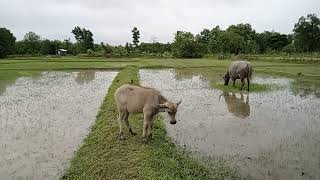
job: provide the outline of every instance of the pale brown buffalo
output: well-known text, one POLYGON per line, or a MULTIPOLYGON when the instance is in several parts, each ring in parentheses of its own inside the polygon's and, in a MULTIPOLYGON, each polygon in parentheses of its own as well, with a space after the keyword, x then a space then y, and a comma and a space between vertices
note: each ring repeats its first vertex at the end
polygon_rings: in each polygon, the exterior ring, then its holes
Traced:
POLYGON ((181 102, 181 99, 178 103, 174 103, 169 101, 163 96, 156 89, 131 85, 127 84, 119 87, 115 93, 115 98, 119 114, 118 119, 120 130, 120 138, 123 139, 124 137, 122 127, 123 121, 126 124, 131 134, 135 135, 136 133, 133 132, 128 120, 129 113, 136 113, 143 112, 144 114, 143 139, 143 140, 147 140, 152 134, 152 125, 153 117, 157 114, 162 111, 166 111, 170 116, 170 124, 176 124, 176 120, 175 117, 178 107, 181 102))

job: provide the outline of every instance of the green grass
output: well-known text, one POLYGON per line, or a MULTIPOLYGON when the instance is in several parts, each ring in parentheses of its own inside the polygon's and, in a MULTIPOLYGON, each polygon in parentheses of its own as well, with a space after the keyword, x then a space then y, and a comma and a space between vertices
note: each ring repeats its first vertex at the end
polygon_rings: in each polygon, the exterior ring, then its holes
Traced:
MULTIPOLYGON (((221 82, 213 82, 209 85, 212 87, 223 91, 234 92, 240 92, 241 82, 236 82, 235 86, 231 85, 233 84, 229 82, 229 85, 227 86, 223 85, 225 84, 221 82)), ((251 83, 250 86, 250 92, 259 92, 271 90, 271 86, 267 84, 263 84, 251 83)), ((247 91, 247 84, 245 84, 242 91, 247 91)))
MULTIPOLYGON (((128 116, 129 120, 132 125, 134 130, 138 132, 138 136, 132 136, 126 133, 126 140, 120 140, 118 134, 117 112, 114 97, 114 93, 120 85, 133 81, 134 84, 138 84, 137 69, 129 69, 121 70, 113 82, 97 116, 97 120, 93 126, 91 132, 75 155, 68 170, 65 174, 62 179, 211 179, 212 175, 208 169, 190 157, 190 154, 178 149, 174 143, 167 137, 165 128, 162 117, 158 116, 154 119, 153 138, 146 144, 141 143, 142 125, 142 121, 143 117, 141 113, 128 116)), ((215 172, 217 177, 221 179, 230 175, 227 173, 222 174, 215 172)))
MULTIPOLYGON (((17 58, 0 59, 0 70, 54 70, 77 69, 123 69, 128 67, 147 68, 207 68, 209 67, 227 70, 226 69, 232 60, 203 59, 156 59, 134 58, 90 58, 68 57, 55 58, 39 57, 32 57, 26 58, 21 57, 17 58)), ((257 61, 250 61, 254 68, 254 73, 256 72, 274 75, 297 77, 298 72, 304 76, 309 77, 319 76, 320 63, 314 64, 301 64, 287 63, 272 61, 266 62, 262 60, 257 61)))

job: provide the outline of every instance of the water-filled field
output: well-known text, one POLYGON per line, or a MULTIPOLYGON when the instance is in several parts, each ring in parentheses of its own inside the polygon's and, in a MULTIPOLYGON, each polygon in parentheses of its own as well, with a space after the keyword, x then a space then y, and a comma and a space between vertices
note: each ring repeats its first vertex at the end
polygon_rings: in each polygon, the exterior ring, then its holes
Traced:
POLYGON ((69 165, 71 159, 81 143, 88 133, 91 125, 94 121, 100 106, 108 89, 118 72, 85 70, 73 72, 56 71, 48 72, 40 72, 33 76, 29 77, 21 77, 9 83, 1 82, 0 103, 0 179, 57 179, 62 176, 65 170, 69 165))
POLYGON ((210 164, 209 159, 214 159, 218 157, 241 174, 244 178, 255 179, 320 179, 320 108, 319 88, 312 86, 311 88, 305 87, 302 91, 294 86, 296 82, 292 79, 262 75, 255 75, 252 83, 268 85, 268 90, 260 92, 229 92, 213 88, 211 83, 222 83, 219 74, 224 71, 208 71, 208 69, 199 69, 179 70, 167 69, 169 70, 140 70, 140 80, 142 85, 156 88, 160 90, 162 94, 171 100, 176 101, 182 98, 182 103, 179 107, 177 115, 178 124, 174 125, 166 124, 169 136, 181 146, 195 152, 195 156, 201 156, 204 162, 210 164))

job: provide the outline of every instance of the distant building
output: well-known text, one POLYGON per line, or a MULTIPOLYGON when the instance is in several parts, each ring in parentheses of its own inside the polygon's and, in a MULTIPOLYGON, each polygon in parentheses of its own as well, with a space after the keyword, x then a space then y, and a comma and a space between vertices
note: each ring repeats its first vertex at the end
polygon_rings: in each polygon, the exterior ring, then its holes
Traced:
POLYGON ((65 56, 67 54, 67 50, 63 49, 57 49, 56 51, 56 55, 63 56, 65 56))

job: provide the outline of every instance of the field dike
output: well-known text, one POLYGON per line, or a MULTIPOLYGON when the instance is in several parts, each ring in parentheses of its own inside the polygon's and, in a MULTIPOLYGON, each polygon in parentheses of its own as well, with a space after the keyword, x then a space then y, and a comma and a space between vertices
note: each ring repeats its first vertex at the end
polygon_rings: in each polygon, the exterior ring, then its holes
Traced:
MULTIPOLYGON (((179 149, 166 134, 163 118, 159 116, 155 117, 153 131, 153 139, 146 144, 140 142, 142 131, 142 113, 129 115, 129 120, 133 128, 138 134, 137 136, 132 136, 128 133, 125 134, 126 140, 120 140, 118 134, 119 129, 117 121, 117 111, 114 96, 116 89, 120 86, 127 83, 139 84, 138 69, 125 69, 120 71, 110 87, 108 92, 102 104, 95 123, 91 128, 91 132, 84 141, 72 160, 69 168, 61 179, 212 179, 214 176, 210 170, 192 158, 189 153, 179 149)), ((221 174, 217 176, 223 180, 225 173, 221 174)))

